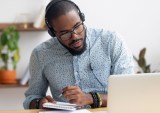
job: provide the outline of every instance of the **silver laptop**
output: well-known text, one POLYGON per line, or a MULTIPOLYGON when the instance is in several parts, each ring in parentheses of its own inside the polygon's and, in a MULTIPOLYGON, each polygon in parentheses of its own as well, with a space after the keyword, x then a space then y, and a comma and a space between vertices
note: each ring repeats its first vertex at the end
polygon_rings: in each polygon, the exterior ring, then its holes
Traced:
POLYGON ((108 92, 108 96, 107 113, 160 113, 160 73, 146 73, 148 74, 143 74, 125 75, 112 75, 109 77, 108 92))

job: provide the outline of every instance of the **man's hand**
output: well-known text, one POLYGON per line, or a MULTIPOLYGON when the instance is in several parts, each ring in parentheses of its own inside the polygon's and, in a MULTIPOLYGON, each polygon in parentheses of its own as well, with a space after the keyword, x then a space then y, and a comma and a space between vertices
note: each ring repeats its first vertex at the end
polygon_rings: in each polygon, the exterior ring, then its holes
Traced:
POLYGON ((55 103, 56 102, 52 97, 48 95, 48 96, 45 97, 41 99, 39 104, 39 108, 42 109, 45 107, 41 106, 45 103, 51 102, 49 103, 55 103))
POLYGON ((63 89, 63 94, 66 99, 71 103, 77 104, 77 105, 81 106, 85 105, 89 105, 93 103, 93 99, 91 95, 83 92, 82 91, 80 88, 81 87, 75 86, 68 86, 63 89))

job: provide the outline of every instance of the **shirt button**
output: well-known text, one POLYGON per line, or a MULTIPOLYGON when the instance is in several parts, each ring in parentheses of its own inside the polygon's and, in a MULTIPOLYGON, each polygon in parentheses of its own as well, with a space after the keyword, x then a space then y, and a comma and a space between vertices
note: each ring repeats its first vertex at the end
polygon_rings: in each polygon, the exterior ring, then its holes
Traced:
POLYGON ((75 75, 78 75, 78 72, 76 70, 75 75))

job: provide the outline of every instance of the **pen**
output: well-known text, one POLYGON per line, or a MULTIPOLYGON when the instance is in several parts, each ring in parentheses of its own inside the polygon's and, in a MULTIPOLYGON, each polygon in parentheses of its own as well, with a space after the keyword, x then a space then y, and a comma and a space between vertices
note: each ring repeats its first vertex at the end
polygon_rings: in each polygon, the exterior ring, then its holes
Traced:
MULTIPOLYGON (((79 82, 80 81, 76 81, 75 86, 78 86, 79 82)), ((58 96, 59 97, 63 96, 63 92, 58 96)))
POLYGON ((57 97, 61 97, 63 94, 62 93, 57 97))

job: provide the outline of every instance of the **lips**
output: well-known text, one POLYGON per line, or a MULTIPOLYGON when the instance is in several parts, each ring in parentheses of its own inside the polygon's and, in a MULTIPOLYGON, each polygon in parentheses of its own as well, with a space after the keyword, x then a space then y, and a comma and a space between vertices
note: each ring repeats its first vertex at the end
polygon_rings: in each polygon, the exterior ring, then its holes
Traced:
POLYGON ((74 48, 79 48, 82 44, 82 40, 79 40, 74 42, 70 45, 74 48))

